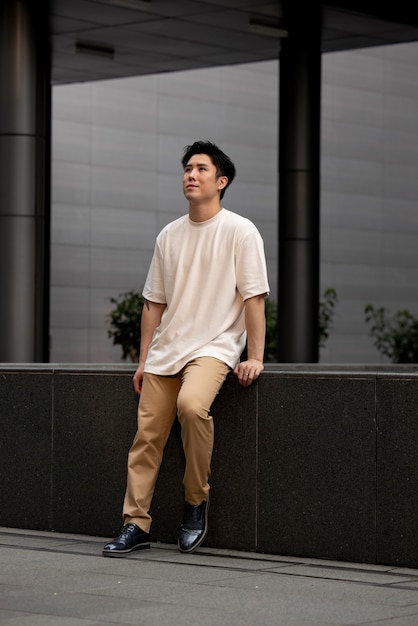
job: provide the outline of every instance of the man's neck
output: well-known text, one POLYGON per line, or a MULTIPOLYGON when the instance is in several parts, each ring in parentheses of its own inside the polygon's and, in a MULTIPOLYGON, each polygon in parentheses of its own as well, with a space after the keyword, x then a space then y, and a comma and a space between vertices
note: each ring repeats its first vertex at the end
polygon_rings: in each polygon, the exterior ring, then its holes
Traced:
POLYGON ((201 222, 206 221, 210 219, 220 212, 222 208, 218 201, 207 204, 189 204, 189 216, 192 221, 197 222, 201 222))

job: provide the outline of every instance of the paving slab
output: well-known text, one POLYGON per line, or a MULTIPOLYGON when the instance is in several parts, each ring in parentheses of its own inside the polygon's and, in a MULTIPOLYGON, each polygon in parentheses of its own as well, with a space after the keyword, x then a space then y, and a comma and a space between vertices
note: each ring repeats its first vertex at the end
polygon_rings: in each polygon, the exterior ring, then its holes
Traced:
POLYGON ((377 626, 416 626, 418 622, 418 570, 391 566, 381 566, 247 552, 202 548, 193 554, 181 554, 174 545, 154 543, 151 550, 138 551, 124 558, 103 558, 101 551, 106 539, 94 537, 0 527, 0 626, 186 626, 253 626, 257 624, 269 626, 377 626))

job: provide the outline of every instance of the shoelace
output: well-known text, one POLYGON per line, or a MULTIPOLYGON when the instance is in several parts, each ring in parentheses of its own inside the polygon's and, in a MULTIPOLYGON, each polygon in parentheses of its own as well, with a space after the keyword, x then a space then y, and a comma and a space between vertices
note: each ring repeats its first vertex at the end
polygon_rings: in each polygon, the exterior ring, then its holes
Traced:
POLYGON ((129 536, 129 535, 134 533, 137 530, 134 524, 130 523, 129 523, 122 529, 121 536, 129 536))

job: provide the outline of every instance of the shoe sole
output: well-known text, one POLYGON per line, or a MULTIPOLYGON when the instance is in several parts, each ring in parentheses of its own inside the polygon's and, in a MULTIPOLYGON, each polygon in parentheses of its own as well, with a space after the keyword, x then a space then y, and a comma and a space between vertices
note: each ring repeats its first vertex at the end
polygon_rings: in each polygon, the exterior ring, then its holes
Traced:
POLYGON ((150 549, 151 545, 150 543, 143 543, 145 544, 140 544, 128 550, 107 550, 109 551, 104 550, 102 551, 102 555, 106 557, 123 557, 126 555, 138 550, 150 549))

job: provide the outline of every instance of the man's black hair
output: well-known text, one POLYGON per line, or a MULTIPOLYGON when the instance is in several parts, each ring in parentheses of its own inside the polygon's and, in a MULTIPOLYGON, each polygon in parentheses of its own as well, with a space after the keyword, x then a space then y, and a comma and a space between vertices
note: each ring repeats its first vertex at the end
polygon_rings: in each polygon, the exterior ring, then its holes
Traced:
POLYGON ((196 154, 206 154, 210 157, 217 170, 217 176, 226 176, 228 179, 227 185, 221 190, 220 199, 222 199, 228 186, 231 184, 236 174, 236 169, 234 164, 230 158, 215 144, 210 141, 195 141, 194 143, 184 148, 184 155, 182 159, 183 168, 185 168, 191 157, 196 154))

